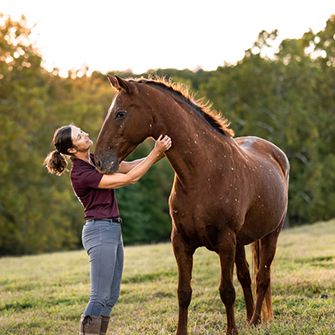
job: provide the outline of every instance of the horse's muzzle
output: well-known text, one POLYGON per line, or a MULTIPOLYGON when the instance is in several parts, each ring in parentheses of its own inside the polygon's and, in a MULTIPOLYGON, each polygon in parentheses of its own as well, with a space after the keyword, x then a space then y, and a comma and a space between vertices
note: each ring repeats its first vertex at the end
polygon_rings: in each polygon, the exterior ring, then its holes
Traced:
POLYGON ((117 156, 112 153, 104 153, 99 155, 95 156, 95 164, 98 171, 103 174, 111 174, 117 171, 119 167, 119 162, 117 156))

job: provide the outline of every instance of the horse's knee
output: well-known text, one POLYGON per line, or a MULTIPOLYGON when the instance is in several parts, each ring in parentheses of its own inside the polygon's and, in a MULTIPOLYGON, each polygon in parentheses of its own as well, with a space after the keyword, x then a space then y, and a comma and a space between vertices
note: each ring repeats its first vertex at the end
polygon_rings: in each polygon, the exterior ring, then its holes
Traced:
POLYGON ((185 289, 187 288, 182 288, 178 289, 178 296, 179 306, 187 308, 189 306, 191 299, 192 294, 192 290, 191 288, 185 289))
POLYGON ((232 284, 233 283, 228 283, 224 285, 220 285, 219 291, 222 302, 226 305, 233 305, 235 301, 235 290, 232 284))

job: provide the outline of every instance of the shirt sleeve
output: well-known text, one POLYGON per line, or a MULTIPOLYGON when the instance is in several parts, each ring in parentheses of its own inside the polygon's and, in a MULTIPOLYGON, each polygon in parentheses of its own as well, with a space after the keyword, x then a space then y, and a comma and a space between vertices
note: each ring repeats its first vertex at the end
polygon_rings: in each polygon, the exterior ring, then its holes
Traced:
POLYGON ((87 169, 83 171, 80 173, 80 177, 78 181, 81 187, 84 188, 94 188, 94 189, 98 188, 98 186, 103 176, 104 175, 100 173, 96 170, 92 168, 93 169, 87 169))

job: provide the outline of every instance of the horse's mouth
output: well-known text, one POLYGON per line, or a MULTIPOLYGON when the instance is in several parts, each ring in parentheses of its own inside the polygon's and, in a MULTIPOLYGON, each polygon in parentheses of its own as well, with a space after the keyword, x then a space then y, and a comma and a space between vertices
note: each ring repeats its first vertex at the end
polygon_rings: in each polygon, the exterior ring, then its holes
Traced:
POLYGON ((119 161, 115 155, 111 154, 105 154, 101 155, 97 155, 95 158, 95 165, 97 170, 102 174, 111 174, 117 171, 119 167, 119 161))
POLYGON ((95 163, 97 169, 100 173, 105 174, 112 174, 118 171, 120 163, 133 151, 136 146, 128 146, 125 151, 120 153, 120 151, 117 152, 113 150, 110 150, 99 153, 95 155, 96 160, 95 163))
POLYGON ((105 164, 105 166, 101 168, 98 168, 97 166, 98 171, 103 174, 112 174, 118 171, 119 167, 119 163, 116 159, 116 161, 112 161, 109 163, 105 164))

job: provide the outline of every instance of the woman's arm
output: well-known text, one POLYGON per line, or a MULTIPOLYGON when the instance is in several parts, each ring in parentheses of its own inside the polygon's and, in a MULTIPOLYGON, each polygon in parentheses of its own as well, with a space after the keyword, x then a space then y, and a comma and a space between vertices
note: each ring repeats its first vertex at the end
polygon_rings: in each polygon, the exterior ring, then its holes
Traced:
POLYGON ((99 183, 98 188, 108 189, 113 188, 113 189, 132 184, 136 183, 149 169, 156 161, 160 159, 162 154, 171 147, 171 140, 167 135, 162 138, 162 134, 157 140, 155 146, 148 156, 140 160, 138 164, 127 173, 123 174, 118 172, 110 175, 104 175, 99 183))
MULTIPOLYGON (((133 161, 127 162, 129 161, 122 161, 120 164, 118 171, 120 173, 127 173, 135 167, 145 159, 145 157, 143 158, 137 159, 133 161)), ((161 159, 165 156, 162 152, 155 162, 159 161, 161 159)))
POLYGON ((135 167, 145 159, 145 157, 143 158, 137 159, 133 161, 122 161, 119 166, 119 168, 117 172, 122 173, 127 173, 135 167))

